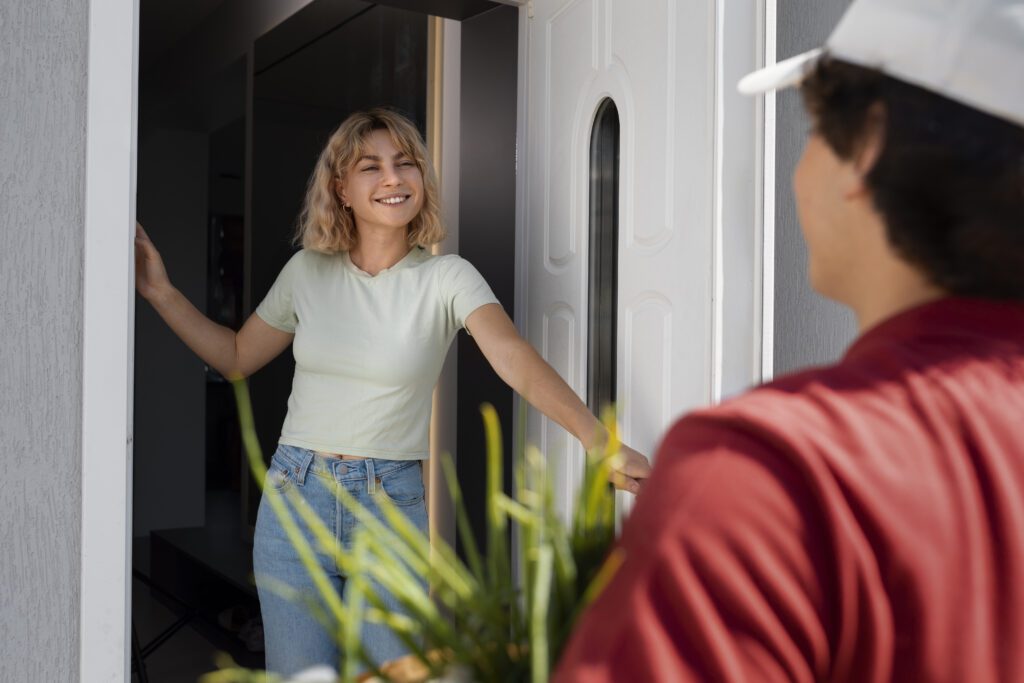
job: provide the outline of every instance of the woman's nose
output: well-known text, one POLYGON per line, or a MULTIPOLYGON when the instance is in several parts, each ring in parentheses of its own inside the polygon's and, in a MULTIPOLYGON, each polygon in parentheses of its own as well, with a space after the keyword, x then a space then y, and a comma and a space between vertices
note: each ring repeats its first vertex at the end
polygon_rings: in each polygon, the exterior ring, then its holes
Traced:
POLYGON ((394 165, 388 164, 383 167, 382 182, 383 184, 388 186, 398 184, 400 181, 398 170, 394 165))

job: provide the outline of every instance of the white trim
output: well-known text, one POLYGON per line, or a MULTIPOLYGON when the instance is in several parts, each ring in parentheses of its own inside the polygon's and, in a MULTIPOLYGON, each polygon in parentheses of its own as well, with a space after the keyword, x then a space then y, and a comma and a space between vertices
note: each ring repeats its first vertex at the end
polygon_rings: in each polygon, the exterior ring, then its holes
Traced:
POLYGON ((131 425, 132 359, 134 319, 133 236, 135 212, 138 0, 109 0, 89 4, 83 308, 81 577, 79 627, 79 679, 86 683, 129 681, 129 658, 132 449, 131 425))
MULTIPOLYGON (((770 381, 774 373, 774 310, 775 276, 776 156, 776 93, 772 90, 763 97, 763 134, 761 150, 761 206, 762 210, 761 233, 762 246, 761 259, 761 321, 761 360, 760 369, 762 382, 770 381)), ((764 0, 763 30, 764 38, 763 66, 775 65, 777 58, 777 0, 764 0)))
POLYGON ((713 117, 714 122, 712 240, 711 267, 711 316, 710 327, 711 337, 709 367, 709 403, 718 403, 722 397, 722 383, 724 355, 723 324, 724 312, 724 208, 723 203, 725 188, 724 174, 725 166, 724 118, 725 112, 724 90, 725 66, 725 0, 715 0, 714 74, 713 117))
POLYGON ((766 50, 767 0, 749 0, 737 5, 718 0, 715 6, 715 52, 713 161, 712 278, 711 342, 709 399, 714 402, 743 391, 764 378, 766 354, 771 354, 773 257, 771 243, 774 227, 774 131, 766 129, 764 101, 739 94, 735 86, 742 76, 763 66, 766 50), (766 234, 770 244, 764 245, 766 234))

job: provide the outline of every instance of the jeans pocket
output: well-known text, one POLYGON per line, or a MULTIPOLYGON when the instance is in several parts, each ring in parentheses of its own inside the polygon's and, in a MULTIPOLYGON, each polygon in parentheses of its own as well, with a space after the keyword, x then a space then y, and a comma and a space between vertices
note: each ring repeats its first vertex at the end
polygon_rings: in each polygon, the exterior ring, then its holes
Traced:
POLYGON ((411 506, 423 502, 425 494, 421 468, 414 464, 403 467, 378 477, 378 484, 380 489, 387 498, 397 506, 411 506))
POLYGON ((291 469, 284 464, 277 460, 277 458, 273 458, 267 472, 265 483, 265 490, 277 492, 283 492, 290 488, 295 479, 291 469))

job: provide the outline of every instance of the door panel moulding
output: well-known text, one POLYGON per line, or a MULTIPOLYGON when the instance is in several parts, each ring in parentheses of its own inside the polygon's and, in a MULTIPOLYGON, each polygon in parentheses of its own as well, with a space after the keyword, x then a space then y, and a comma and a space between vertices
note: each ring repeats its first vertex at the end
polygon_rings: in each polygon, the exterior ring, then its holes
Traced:
POLYGON ((136 173, 138 26, 138 0, 114 0, 89 3, 83 313, 81 577, 79 615, 79 669, 81 681, 128 681, 130 677, 128 655, 130 604, 132 446, 131 413, 134 313, 133 268, 136 173))

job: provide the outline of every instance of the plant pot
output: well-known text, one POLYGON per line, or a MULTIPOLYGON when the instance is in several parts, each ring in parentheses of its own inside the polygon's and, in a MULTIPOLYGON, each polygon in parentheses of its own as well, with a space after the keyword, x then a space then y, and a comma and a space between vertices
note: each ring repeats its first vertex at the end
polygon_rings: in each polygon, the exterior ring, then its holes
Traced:
MULTIPOLYGON (((474 683, 469 670, 464 667, 457 665, 450 666, 447 672, 440 677, 430 678, 428 669, 415 655, 408 655, 386 663, 381 668, 391 681, 395 683, 474 683)), ((380 683, 381 679, 370 675, 366 677, 357 679, 361 683, 380 683)))

